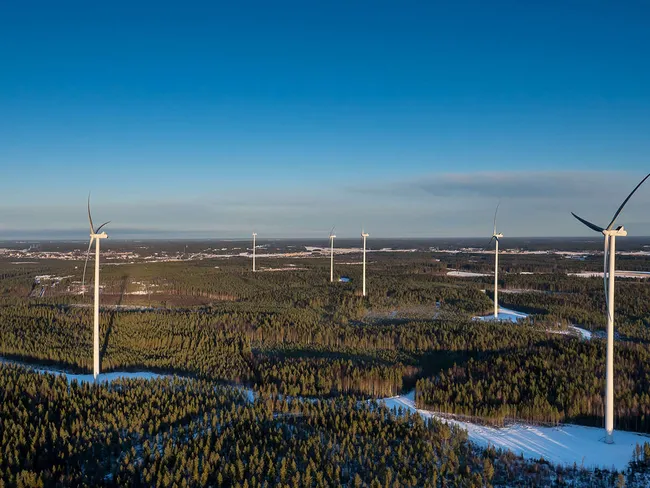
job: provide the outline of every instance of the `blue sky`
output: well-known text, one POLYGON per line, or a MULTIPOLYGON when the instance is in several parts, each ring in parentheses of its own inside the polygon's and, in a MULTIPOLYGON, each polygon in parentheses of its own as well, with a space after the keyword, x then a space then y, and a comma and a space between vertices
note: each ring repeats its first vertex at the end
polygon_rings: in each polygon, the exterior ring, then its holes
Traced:
MULTIPOLYGON (((568 213, 572 209, 595 221, 605 221, 636 182, 650 170, 650 31, 648 2, 344 2, 124 2, 6 2, 0 10, 0 234, 48 237, 56 229, 84 236, 86 193, 92 188, 96 220, 111 220, 116 235, 162 233, 171 236, 238 237, 253 231, 270 236, 321 236, 335 223, 339 235, 357 235, 362 224, 376 236, 473 236, 491 233, 491 211, 501 197, 503 232, 512 235, 586 235, 568 213)), ((632 233, 650 235, 650 187, 641 190, 622 217, 632 233)))

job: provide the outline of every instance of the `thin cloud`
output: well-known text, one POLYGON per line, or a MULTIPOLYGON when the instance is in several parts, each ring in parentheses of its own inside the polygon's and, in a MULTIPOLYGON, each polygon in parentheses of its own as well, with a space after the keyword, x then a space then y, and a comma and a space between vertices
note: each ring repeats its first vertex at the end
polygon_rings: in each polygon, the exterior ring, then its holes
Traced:
MULTIPOLYGON (((366 187, 360 190, 369 193, 380 193, 393 196, 405 195, 411 198, 414 192, 434 197, 464 197, 530 199, 565 199, 592 198, 597 194, 601 196, 625 194, 625 189, 629 192, 643 175, 619 172, 478 172, 476 173, 450 173, 435 175, 425 175, 419 178, 366 187)), ((650 196, 644 199, 650 200, 650 196)))
MULTIPOLYGON (((219 238, 246 237, 253 230, 268 237, 324 237, 335 223, 338 236, 357 236, 363 224, 373 237, 468 237, 490 235, 495 204, 502 199, 498 227, 508 236, 570 236, 589 235, 589 231, 571 217, 571 210, 592 221, 606 223, 621 202, 643 175, 619 172, 483 172, 469 174, 424 175, 420 178, 367 184, 363 189, 338 186, 320 188, 257 192, 223 191, 219 193, 174 200, 164 198, 160 201, 110 200, 98 194, 93 201, 94 220, 112 220, 111 228, 115 235, 127 230, 130 235, 182 236, 188 234, 219 238)), ((21 206, 0 206, 0 236, 38 235, 45 239, 64 230, 83 238, 88 233, 84 197, 78 205, 56 206, 37 203, 21 206)), ((619 220, 634 235, 647 235, 650 223, 646 209, 650 202, 650 185, 639 190, 619 220)))

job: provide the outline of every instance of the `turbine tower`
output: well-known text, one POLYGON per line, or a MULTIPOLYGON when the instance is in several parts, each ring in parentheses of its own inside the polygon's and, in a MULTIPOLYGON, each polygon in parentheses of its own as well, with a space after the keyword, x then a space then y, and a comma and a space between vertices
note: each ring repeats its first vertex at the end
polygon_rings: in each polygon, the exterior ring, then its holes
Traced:
POLYGON ((256 239, 257 233, 253 232, 252 234, 253 240, 253 246, 252 265, 252 271, 255 272, 256 270, 255 264, 256 264, 255 258, 256 246, 256 239))
POLYGON ((607 339, 606 362, 606 398, 605 425, 606 433, 605 442, 609 444, 613 443, 614 417, 614 357, 614 302, 615 280, 615 238, 627 236, 627 232, 622 225, 613 229, 615 221, 631 197, 650 176, 648 173, 632 191, 623 202, 614 215, 606 229, 596 225, 572 213, 575 218, 591 229, 604 235, 604 283, 607 313, 607 339))
POLYGON ((329 236, 331 252, 330 275, 330 282, 334 282, 334 275, 333 271, 334 267, 334 240, 336 237, 336 235, 334 235, 334 229, 335 227, 333 226, 330 232, 329 236))
POLYGON ((94 240, 95 242, 95 265, 94 288, 94 317, 93 340, 93 373, 94 379, 97 379, 100 371, 99 350, 99 274, 100 252, 100 240, 108 237, 105 232, 100 232, 102 228, 111 221, 108 221, 101 225, 95 230, 91 216, 90 205, 90 193, 88 200, 88 214, 90 229, 90 239, 89 246, 87 251, 82 280, 82 286, 85 294, 85 275, 91 247, 94 240))
POLYGON ((493 234, 490 243, 490 245, 493 239, 495 242, 495 260, 494 283, 494 318, 497 319, 498 317, 498 268, 499 246, 499 239, 503 237, 503 234, 497 232, 497 215, 500 204, 499 202, 496 208, 494 217, 494 221, 493 234))
POLYGON ((361 236, 363 240, 363 290, 362 294, 365 298, 366 294, 366 240, 369 235, 369 234, 365 232, 362 227, 362 231, 361 236))

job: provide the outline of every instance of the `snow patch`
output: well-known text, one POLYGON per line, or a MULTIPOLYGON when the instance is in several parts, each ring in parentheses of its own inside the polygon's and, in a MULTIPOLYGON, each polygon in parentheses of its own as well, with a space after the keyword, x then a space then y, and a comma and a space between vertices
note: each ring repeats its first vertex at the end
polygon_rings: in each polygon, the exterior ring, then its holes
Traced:
MULTIPOLYGON (((75 374, 59 370, 33 366, 29 364, 17 361, 9 360, 0 357, 0 363, 5 364, 11 364, 27 368, 42 374, 46 373, 65 376, 68 382, 76 381, 80 383, 94 383, 95 380, 92 374, 75 374)), ((143 379, 147 380, 170 376, 147 371, 133 372, 122 372, 112 371, 114 372, 100 373, 97 382, 111 382, 118 379, 143 379)))
POLYGON ((488 315, 484 316, 479 316, 473 317, 473 320, 486 321, 504 321, 511 322, 515 323, 528 317, 530 315, 523 312, 520 312, 509 309, 503 307, 499 307, 496 319, 493 314, 488 315))
POLYGON ((487 273, 470 272, 453 270, 447 272, 447 276, 464 277, 475 277, 492 276, 491 274, 487 273))
MULTIPOLYGON (((650 279, 650 272, 644 271, 633 271, 615 270, 615 278, 627 278, 646 279, 650 279)), ((603 278, 604 274, 602 271, 598 272, 587 271, 585 272, 571 273, 567 273, 568 276, 573 276, 585 278, 603 278)))
POLYGON ((592 339, 592 332, 582 328, 576 326, 570 325, 566 330, 552 329, 547 329, 547 332, 554 334, 565 335, 577 335, 584 340, 588 341, 592 339))

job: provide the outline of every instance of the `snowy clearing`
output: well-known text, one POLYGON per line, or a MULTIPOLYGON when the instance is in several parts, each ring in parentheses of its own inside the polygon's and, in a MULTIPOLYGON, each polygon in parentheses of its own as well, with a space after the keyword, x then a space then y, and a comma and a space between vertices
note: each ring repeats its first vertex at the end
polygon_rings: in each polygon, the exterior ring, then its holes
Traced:
POLYGON ((588 468, 598 468, 620 470, 625 469, 631 460, 635 446, 650 441, 650 437, 642 434, 620 431, 614 433, 615 443, 610 445, 603 443, 604 429, 574 425, 564 425, 556 427, 548 427, 519 424, 501 428, 490 427, 441 417, 430 411, 417 409, 414 402, 415 392, 412 391, 406 395, 388 398, 381 401, 389 408, 401 409, 420 414, 424 418, 436 418, 442 421, 459 426, 467 431, 470 441, 482 447, 492 446, 510 450, 517 455, 521 454, 526 458, 536 460, 542 458, 555 464, 572 466, 574 464, 588 468))
MULTIPOLYGON (((616 278, 623 278, 650 279, 650 272, 642 271, 630 271, 618 270, 614 273, 616 278)), ((568 273, 567 276, 573 276, 585 278, 603 278, 604 272, 580 272, 578 273, 568 273)))
POLYGON ((447 276, 464 277, 476 277, 491 276, 491 274, 485 273, 469 272, 453 270, 447 272, 447 276))
POLYGON ((291 267, 273 268, 261 268, 257 271, 264 272, 273 272, 292 271, 301 271, 306 270, 309 268, 299 267, 295 267, 289 266, 291 267))
MULTIPOLYGON (((40 367, 17 361, 5 359, 0 356, 0 364, 10 364, 26 368, 42 374, 46 373, 65 376, 68 382, 76 381, 80 383, 94 383, 95 381, 92 374, 74 374, 58 370, 40 367)), ((97 383, 110 382, 120 379, 141 379, 148 380, 167 377, 172 377, 175 375, 154 373, 150 371, 140 371, 138 372, 114 372, 100 373, 97 383)), ((249 403, 254 403, 256 398, 256 394, 252 389, 242 386, 234 388, 240 391, 249 403)))
MULTIPOLYGON (((80 383, 93 383, 95 380, 92 374, 75 374, 54 369, 45 368, 17 361, 9 360, 0 357, 0 363, 15 365, 30 369, 39 373, 48 373, 56 375, 64 375, 69 382, 76 381, 80 383)), ((100 373, 97 382, 111 382, 118 379, 153 379, 170 376, 146 371, 138 372, 112 372, 100 373)))
POLYGON ((587 340, 591 340, 592 338, 592 332, 582 328, 575 326, 569 326, 569 327, 577 332, 583 339, 587 340))
POLYGON ((499 306, 498 310, 498 314, 496 319, 493 314, 483 316, 479 316, 473 317, 473 320, 488 321, 506 321, 515 323, 528 317, 530 315, 523 312, 520 312, 505 308, 499 306))
POLYGON ((547 329, 547 332, 555 334, 564 335, 571 335, 575 336, 576 335, 583 339, 588 341, 592 339, 592 332, 582 328, 576 326, 570 325, 567 330, 547 329))

